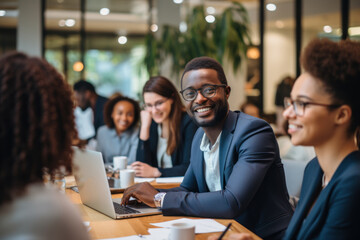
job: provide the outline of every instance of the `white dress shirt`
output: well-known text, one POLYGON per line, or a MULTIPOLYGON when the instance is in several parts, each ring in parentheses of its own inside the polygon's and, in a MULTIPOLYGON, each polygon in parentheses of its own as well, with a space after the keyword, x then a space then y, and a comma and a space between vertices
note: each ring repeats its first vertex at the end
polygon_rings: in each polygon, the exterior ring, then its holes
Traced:
POLYGON ((161 137, 162 133, 162 129, 160 123, 158 126, 158 138, 157 155, 158 167, 161 168, 171 168, 173 167, 172 163, 171 156, 166 153, 167 145, 167 139, 161 137))
POLYGON ((219 135, 214 145, 212 147, 210 141, 206 135, 205 133, 204 133, 200 146, 200 150, 203 151, 204 155, 204 167, 205 177, 206 183, 210 191, 218 191, 222 189, 221 186, 220 176, 219 163, 219 149, 221 133, 219 135))
POLYGON ((80 107, 76 107, 74 111, 76 127, 78 132, 78 137, 83 140, 88 139, 95 136, 95 128, 93 123, 94 119, 94 117, 93 110, 89 106, 86 110, 82 111, 80 107))

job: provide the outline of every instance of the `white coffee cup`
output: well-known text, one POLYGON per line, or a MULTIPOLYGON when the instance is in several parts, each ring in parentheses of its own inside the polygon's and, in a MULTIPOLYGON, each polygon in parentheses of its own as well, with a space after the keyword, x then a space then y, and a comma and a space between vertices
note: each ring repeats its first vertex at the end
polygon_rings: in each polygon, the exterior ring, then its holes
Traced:
POLYGON ((125 156, 114 156, 113 159, 114 170, 120 169, 118 170, 126 169, 127 167, 127 157, 125 156))
POLYGON ((134 184, 135 172, 134 170, 126 169, 124 170, 120 170, 120 187, 122 188, 126 188, 133 185, 134 184))
POLYGON ((175 223, 171 225, 170 230, 169 240, 194 240, 195 238, 195 227, 193 224, 187 223, 175 223))

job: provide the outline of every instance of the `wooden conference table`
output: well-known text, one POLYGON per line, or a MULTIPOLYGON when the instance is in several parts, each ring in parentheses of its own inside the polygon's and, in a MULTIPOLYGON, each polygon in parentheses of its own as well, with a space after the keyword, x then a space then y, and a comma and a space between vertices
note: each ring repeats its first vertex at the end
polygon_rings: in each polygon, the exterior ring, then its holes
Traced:
MULTIPOLYGON (((177 217, 158 215, 116 220, 108 217, 82 204, 79 194, 72 190, 67 188, 66 190, 66 194, 75 205, 77 206, 81 213, 83 221, 90 222, 90 234, 93 239, 115 238, 141 234, 142 235, 149 235, 147 228, 155 228, 157 227, 152 225, 149 223, 154 223, 168 221, 183 218, 200 219, 198 218, 183 216, 177 217)), ((225 236, 232 233, 246 232, 252 234, 254 239, 261 239, 233 219, 214 219, 225 226, 230 222, 233 224, 225 236)), ((174 184, 158 183, 154 182, 150 183, 157 188, 168 188, 177 186, 180 184, 174 184)), ((196 234, 196 240, 205 240, 211 235, 221 233, 210 233, 206 234, 196 234)), ((122 197, 122 194, 112 194, 113 199, 122 197)), ((68 187, 68 180, 67 185, 68 187)))

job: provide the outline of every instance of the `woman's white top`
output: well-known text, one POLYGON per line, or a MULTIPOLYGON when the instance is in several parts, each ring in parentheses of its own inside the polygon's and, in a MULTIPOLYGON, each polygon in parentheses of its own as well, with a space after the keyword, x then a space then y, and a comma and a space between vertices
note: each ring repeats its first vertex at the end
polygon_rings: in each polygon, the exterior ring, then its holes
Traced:
POLYGON ((157 154, 157 159, 159 168, 173 168, 171 156, 166 153, 167 145, 167 140, 166 138, 162 138, 162 131, 161 124, 159 124, 158 127, 158 133, 159 139, 158 137, 157 154))

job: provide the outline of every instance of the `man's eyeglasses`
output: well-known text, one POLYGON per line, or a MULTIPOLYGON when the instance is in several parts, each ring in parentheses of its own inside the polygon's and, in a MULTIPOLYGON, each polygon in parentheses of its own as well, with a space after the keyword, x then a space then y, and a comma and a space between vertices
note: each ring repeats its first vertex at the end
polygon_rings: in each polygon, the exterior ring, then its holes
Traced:
POLYGON ((285 97, 284 100, 284 105, 285 109, 286 109, 291 106, 293 106, 294 111, 297 116, 303 116, 305 112, 305 109, 307 105, 314 105, 326 107, 331 108, 337 108, 341 106, 340 104, 326 104, 310 102, 306 102, 299 100, 292 100, 291 98, 287 97, 285 97))
POLYGON ((152 110, 153 107, 155 107, 155 109, 159 110, 159 109, 163 103, 164 104, 168 99, 168 98, 166 99, 157 101, 152 105, 153 104, 149 104, 145 103, 144 105, 144 109, 148 110, 152 110))
POLYGON ((180 91, 184 100, 189 101, 193 101, 197 96, 199 91, 205 98, 212 98, 215 94, 216 96, 216 89, 219 87, 224 87, 228 86, 225 84, 215 85, 211 84, 207 84, 202 87, 198 89, 195 89, 191 87, 185 89, 180 91))

